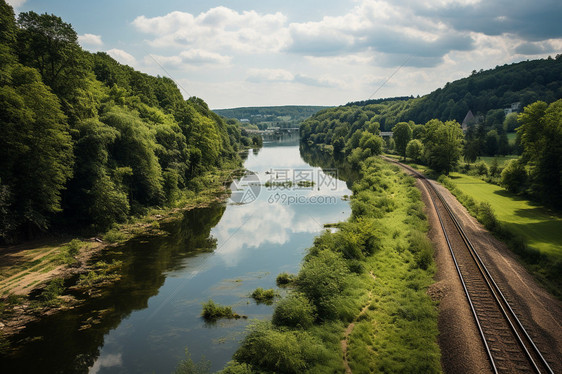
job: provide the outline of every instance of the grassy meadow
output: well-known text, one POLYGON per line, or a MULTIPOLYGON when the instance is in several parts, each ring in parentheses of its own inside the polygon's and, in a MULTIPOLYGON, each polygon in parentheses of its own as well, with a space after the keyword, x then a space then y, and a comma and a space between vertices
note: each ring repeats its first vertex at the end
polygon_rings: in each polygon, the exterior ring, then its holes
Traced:
POLYGON ((497 218, 505 228, 525 239, 527 245, 547 255, 562 260, 562 216, 554 212, 510 192, 499 186, 485 182, 478 177, 457 173, 451 173, 450 177, 460 191, 478 201, 490 204, 497 218))

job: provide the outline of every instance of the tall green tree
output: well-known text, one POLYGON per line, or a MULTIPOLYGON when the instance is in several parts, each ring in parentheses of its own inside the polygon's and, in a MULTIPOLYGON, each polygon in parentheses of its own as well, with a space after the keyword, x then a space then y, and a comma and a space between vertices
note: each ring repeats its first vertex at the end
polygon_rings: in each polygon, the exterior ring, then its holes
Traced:
POLYGON ((11 71, 12 85, 0 86, 0 134, 0 181, 8 190, 10 197, 11 227, 25 226, 30 234, 37 229, 45 229, 48 225, 48 216, 60 210, 61 192, 72 172, 73 157, 71 140, 66 123, 66 118, 62 112, 57 98, 42 82, 37 70, 18 65, 11 71))
POLYGON ((73 97, 76 89, 84 87, 86 77, 90 67, 90 62, 78 44, 77 34, 69 23, 65 23, 61 18, 54 15, 44 14, 39 15, 34 11, 19 13, 18 22, 19 30, 17 38, 17 51, 21 63, 36 68, 40 73, 44 81, 62 101, 63 105, 72 105, 73 97))
POLYGON ((409 124, 405 122, 400 122, 394 126, 392 130, 395 143, 396 149, 401 156, 405 159, 406 157, 406 148, 408 144, 412 138, 412 130, 409 124))
POLYGON ((0 85, 9 82, 9 73, 10 69, 14 64, 16 60, 14 53, 14 46, 16 39, 17 28, 15 21, 13 8, 3 0, 0 0, 0 85))
POLYGON ((518 119, 521 125, 517 130, 523 149, 523 157, 529 160, 531 184, 531 192, 539 199, 559 207, 562 207, 562 99, 548 105, 540 100, 526 107, 518 119))
POLYGON ((424 153, 423 145, 422 142, 418 139, 412 139, 408 144, 406 148, 406 155, 414 161, 416 162, 420 162, 422 157, 424 153))
POLYGON ((429 166, 436 171, 448 173, 456 166, 461 155, 463 139, 463 134, 459 123, 455 121, 448 121, 444 123, 435 119, 426 123, 426 133, 424 138, 425 156, 429 166))

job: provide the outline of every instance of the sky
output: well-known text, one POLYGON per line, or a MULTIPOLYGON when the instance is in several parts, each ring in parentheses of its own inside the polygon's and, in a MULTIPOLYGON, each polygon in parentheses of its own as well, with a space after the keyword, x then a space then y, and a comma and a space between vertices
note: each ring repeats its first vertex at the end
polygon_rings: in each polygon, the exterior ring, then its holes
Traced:
POLYGON ((425 95, 451 81, 468 76, 473 71, 521 61, 549 57, 562 53, 562 1, 556 0, 229 0, 7 0, 17 12, 31 11, 54 14, 71 24, 79 36, 79 43, 85 50, 106 52, 119 62, 151 75, 169 76, 177 83, 185 97, 194 96, 202 98, 214 109, 247 106, 291 105, 340 105, 352 101, 395 96, 425 95))

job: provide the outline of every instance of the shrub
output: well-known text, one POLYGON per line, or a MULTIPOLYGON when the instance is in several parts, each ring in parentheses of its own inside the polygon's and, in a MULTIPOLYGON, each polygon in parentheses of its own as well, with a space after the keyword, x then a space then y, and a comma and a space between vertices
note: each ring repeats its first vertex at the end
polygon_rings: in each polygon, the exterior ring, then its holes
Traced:
POLYGON ((486 162, 482 161, 479 162, 474 165, 474 169, 475 168, 477 174, 481 176, 488 176, 490 171, 488 166, 486 162))
POLYGON ((518 160, 510 160, 501 173, 501 180, 500 185, 506 189, 511 192, 518 193, 524 189, 527 181, 527 174, 524 165, 518 160))
POLYGON ((251 374, 255 372, 251 370, 251 366, 245 363, 239 363, 235 361, 229 361, 226 367, 217 373, 220 374, 251 374))
POLYGON ((47 302, 51 302, 53 301, 64 292, 64 287, 63 282, 65 281, 61 278, 55 278, 49 282, 47 286, 45 287, 40 295, 40 300, 47 302))
POLYGON ((234 359, 242 363, 247 363, 261 370, 257 372, 268 371, 282 373, 300 373, 304 372, 309 368, 320 362, 328 359, 328 355, 321 341, 320 341, 304 331, 294 330, 274 329, 270 323, 266 322, 259 322, 252 326, 250 331, 243 341, 239 349, 234 355, 234 359))
POLYGON ((203 318, 209 321, 213 321, 222 318, 230 318, 228 319, 236 318, 240 318, 240 316, 232 311, 232 308, 229 306, 222 306, 218 304, 215 304, 213 300, 209 300, 209 301, 203 304, 203 308, 202 313, 203 318))
POLYGON ((179 362, 174 371, 174 374, 211 374, 211 362, 203 358, 202 360, 196 363, 192 360, 191 355, 187 349, 185 351, 185 358, 179 362))
POLYGON ((297 283, 299 288, 316 307, 319 318, 324 320, 333 319, 338 317, 335 301, 346 287, 350 273, 345 261, 336 254, 330 251, 325 250, 319 252, 317 256, 308 257, 301 270, 298 276, 297 283))
POLYGON ((414 256, 415 261, 417 266, 422 269, 427 270, 433 261, 433 247, 431 242, 424 233, 420 231, 415 230, 410 233, 409 238, 409 249, 414 256))
POLYGON ((295 275, 287 273, 288 272, 285 272, 281 273, 277 276, 276 281, 277 286, 282 287, 286 286, 294 282, 296 278, 295 275))
POLYGON ((421 141, 417 139, 413 139, 407 144, 406 149, 406 156, 416 162, 417 162, 421 161, 421 158, 424 152, 424 148, 423 145, 421 141))
POLYGON ((296 328, 308 328, 312 326, 316 318, 316 309, 305 296, 299 293, 294 293, 280 301, 276 307, 272 317, 272 323, 277 326, 284 326, 296 328))
POLYGON ((260 303, 271 304, 276 295, 275 291, 273 289, 269 289, 265 290, 263 288, 259 287, 259 288, 255 289, 251 295, 252 298, 258 303, 260 303))
POLYGON ((104 240, 110 243, 114 243, 122 241, 126 239, 126 235, 116 229, 113 229, 109 231, 103 236, 104 240))
POLYGON ((73 239, 73 240, 69 242, 66 246, 68 249, 68 253, 70 256, 74 256, 78 254, 84 243, 81 240, 77 239, 73 239))
POLYGON ((483 224, 485 228, 491 231, 499 230, 499 223, 489 203, 481 203, 478 207, 478 212, 477 219, 483 224))

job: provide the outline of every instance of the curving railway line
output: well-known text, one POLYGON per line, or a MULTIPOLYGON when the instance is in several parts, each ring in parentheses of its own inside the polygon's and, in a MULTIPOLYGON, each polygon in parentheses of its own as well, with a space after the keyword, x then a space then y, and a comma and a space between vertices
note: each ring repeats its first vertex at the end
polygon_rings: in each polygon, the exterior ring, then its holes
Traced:
POLYGON ((485 349, 490 361, 490 369, 495 373, 554 373, 550 366, 517 316, 515 312, 486 267, 475 248, 466 234, 461 223, 443 197, 429 180, 412 168, 390 159, 384 158, 407 169, 419 178, 422 183, 426 186, 436 212, 450 252, 481 337, 485 349))

